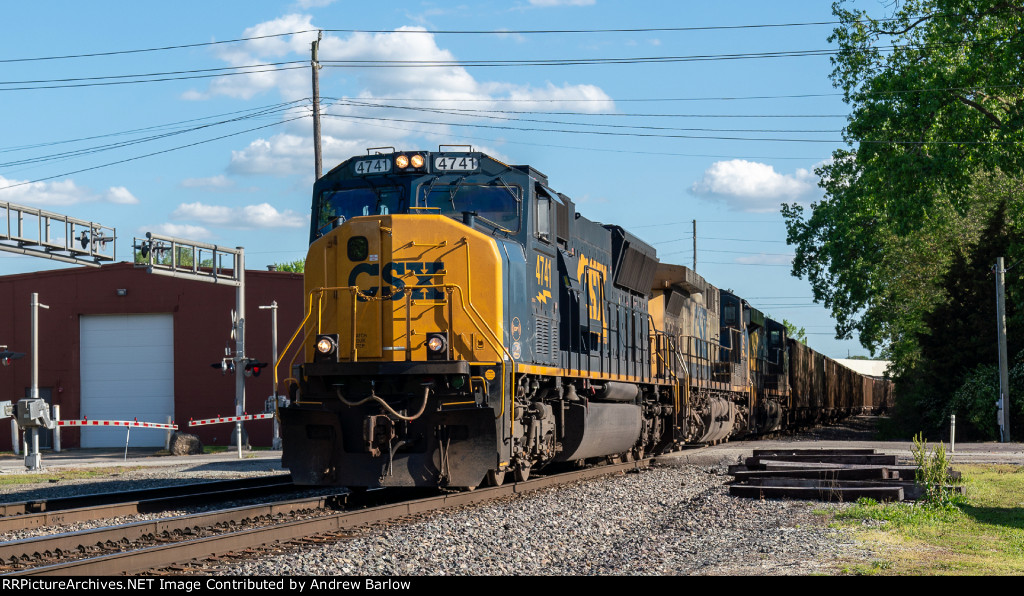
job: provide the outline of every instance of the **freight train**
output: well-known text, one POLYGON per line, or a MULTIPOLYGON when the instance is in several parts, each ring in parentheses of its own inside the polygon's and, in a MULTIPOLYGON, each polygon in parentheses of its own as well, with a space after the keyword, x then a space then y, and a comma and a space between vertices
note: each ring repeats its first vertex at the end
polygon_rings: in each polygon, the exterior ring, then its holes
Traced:
POLYGON ((358 487, 470 487, 526 480, 532 472, 551 465, 633 460, 694 445, 769 434, 886 406, 890 396, 889 384, 859 375, 787 336, 786 328, 732 292, 714 286, 688 267, 660 262, 654 248, 621 227, 589 220, 534 167, 510 165, 465 146, 441 146, 437 152, 376 149, 341 163, 314 183, 309 248, 305 266, 305 311, 287 381, 291 404, 279 409, 284 463, 298 484, 358 487))

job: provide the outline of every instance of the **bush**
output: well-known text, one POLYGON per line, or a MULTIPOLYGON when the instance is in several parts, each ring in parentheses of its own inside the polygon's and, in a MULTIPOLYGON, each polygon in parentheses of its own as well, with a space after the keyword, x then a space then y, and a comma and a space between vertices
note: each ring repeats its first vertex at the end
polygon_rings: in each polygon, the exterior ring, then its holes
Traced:
MULTIPOLYGON (((967 375, 963 384, 956 391, 944 411, 947 420, 952 413, 957 415, 957 434, 964 439, 993 440, 1000 440, 996 403, 999 399, 999 373, 997 364, 980 364, 967 375)), ((1024 352, 1021 352, 1011 363, 1008 371, 1010 400, 1010 436, 1019 440, 1024 432, 1024 352)))

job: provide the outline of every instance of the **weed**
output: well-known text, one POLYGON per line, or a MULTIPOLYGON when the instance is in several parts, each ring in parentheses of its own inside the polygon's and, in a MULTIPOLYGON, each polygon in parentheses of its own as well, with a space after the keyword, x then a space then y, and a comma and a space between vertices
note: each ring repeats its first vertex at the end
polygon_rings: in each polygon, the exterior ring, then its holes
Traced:
POLYGON ((954 482, 950 472, 950 462, 942 442, 929 453, 927 441, 922 438, 920 431, 913 439, 912 453, 917 467, 915 474, 915 482, 924 489, 923 503, 934 508, 947 509, 966 503, 964 497, 952 486, 954 482))

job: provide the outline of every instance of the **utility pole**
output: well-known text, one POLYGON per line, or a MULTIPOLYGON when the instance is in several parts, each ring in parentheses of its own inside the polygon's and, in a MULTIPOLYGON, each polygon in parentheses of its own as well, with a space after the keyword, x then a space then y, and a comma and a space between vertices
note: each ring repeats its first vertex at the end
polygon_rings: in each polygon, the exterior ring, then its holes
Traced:
POLYGON ((697 240, 696 221, 694 218, 693 223, 693 269, 696 273, 697 263, 697 240))
POLYGON ((319 43, 322 37, 322 31, 318 31, 318 40, 312 42, 312 59, 311 63, 312 69, 312 84, 313 118, 314 151, 315 163, 315 175, 317 180, 322 176, 322 170, 321 139, 320 124, 319 89, 319 78, 318 74, 320 67, 318 59, 318 51, 319 43))
POLYGON ((1000 429, 1000 442, 1010 442, 1009 397, 1008 374, 1005 319, 1004 258, 998 257, 995 267, 996 279, 998 352, 999 358, 1000 399, 998 403, 998 422, 1000 429))

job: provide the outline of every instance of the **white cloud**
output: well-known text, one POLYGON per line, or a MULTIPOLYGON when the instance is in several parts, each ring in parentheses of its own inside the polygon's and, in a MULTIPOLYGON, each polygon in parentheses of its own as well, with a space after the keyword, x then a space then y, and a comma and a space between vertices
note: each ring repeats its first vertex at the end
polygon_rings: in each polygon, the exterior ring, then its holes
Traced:
POLYGON ((298 0, 297 4, 304 9, 320 7, 324 7, 331 4, 336 0, 298 0))
MULTIPOLYGON (((317 38, 316 28, 311 24, 312 15, 291 14, 243 30, 242 38, 257 38, 219 50, 218 57, 230 65, 237 67, 281 61, 282 57, 295 54, 307 60, 310 58, 310 43, 317 38), (293 32, 302 32, 292 35, 281 35, 293 32)), ((288 69, 269 67, 255 68, 253 73, 219 78, 211 82, 207 91, 189 90, 182 94, 182 99, 199 100, 221 95, 243 99, 249 99, 260 93, 277 90, 290 99, 297 99, 308 96, 308 90, 300 91, 301 87, 309 85, 308 64, 297 68, 288 69)))
POLYGON ((817 193, 817 178, 811 170, 800 168, 793 174, 780 174, 770 165, 738 159, 713 163, 705 172, 702 179, 691 186, 691 192, 706 199, 721 201, 734 209, 751 212, 768 212, 777 211, 781 202, 788 201, 801 201, 817 193))
POLYGON ((30 206, 42 206, 46 207, 65 206, 94 202, 106 202, 118 204, 138 204, 139 200, 125 187, 110 187, 107 192, 100 194, 79 186, 71 179, 54 182, 30 182, 8 179, 0 175, 0 201, 8 202, 30 206))
POLYGON ((194 220, 209 225, 221 226, 231 228, 252 228, 301 227, 305 226, 307 222, 305 217, 289 210, 280 212, 267 203, 237 207, 206 205, 199 202, 193 203, 184 203, 178 206, 172 214, 173 218, 181 220, 194 220))
POLYGON ((159 235, 169 236, 194 240, 205 240, 210 238, 211 234, 208 229, 200 226, 181 224, 164 223, 146 227, 144 232, 153 232, 159 235))
POLYGON ((224 175, 202 178, 190 178, 182 180, 181 187, 190 188, 226 189, 234 186, 235 182, 224 175))
POLYGON ((120 186, 122 187, 111 187, 105 195, 105 201, 118 204, 137 204, 140 202, 126 187, 120 186))
MULTIPOLYGON (((478 136, 479 130, 453 125, 471 123, 508 124, 464 112, 441 114, 403 109, 393 101, 376 98, 416 98, 415 108, 549 110, 568 109, 590 112, 614 111, 614 101, 598 86, 565 82, 534 85, 502 81, 480 81, 459 65, 428 68, 366 68, 337 66, 337 62, 404 60, 414 57, 418 60, 451 62, 459 57, 437 45, 436 37, 421 27, 403 27, 391 33, 355 33, 342 37, 325 33, 320 45, 319 57, 324 64, 336 63, 321 70, 321 128, 324 170, 370 147, 420 148, 436 142, 455 143, 461 135, 478 136), (331 99, 329 90, 341 76, 347 88, 360 89, 340 100, 331 99), (352 105, 357 101, 379 106, 352 105)), ((313 175, 313 150, 309 118, 284 124, 284 132, 252 141, 248 146, 233 151, 228 173, 238 175, 313 175)), ((186 97, 196 99, 223 95, 245 98, 276 89, 285 100, 309 97, 309 68, 292 71, 228 77, 212 82, 205 91, 191 91, 186 97)), ((234 65, 275 61, 308 60, 315 32, 250 41, 219 54, 222 59, 234 65)), ((247 37, 313 29, 310 15, 289 15, 248 28, 242 35, 247 37)))

